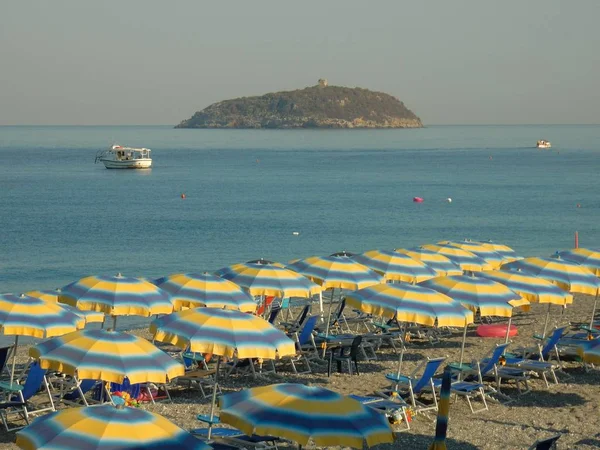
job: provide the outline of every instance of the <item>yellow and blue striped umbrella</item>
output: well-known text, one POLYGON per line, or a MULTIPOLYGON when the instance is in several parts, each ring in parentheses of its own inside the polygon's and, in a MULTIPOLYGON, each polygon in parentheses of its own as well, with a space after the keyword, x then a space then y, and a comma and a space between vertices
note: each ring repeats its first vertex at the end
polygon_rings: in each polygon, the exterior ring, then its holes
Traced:
POLYGON ((44 415, 36 419, 32 424, 17 432, 16 443, 19 448, 26 450, 47 449, 59 450, 76 449, 117 450, 136 449, 161 450, 165 449, 182 450, 186 449, 207 450, 212 448, 160 415, 155 413, 136 408, 122 407, 115 407, 111 405, 99 405, 87 407, 70 408, 44 415))
POLYGON ((471 310, 475 313, 479 311, 481 316, 489 316, 512 317, 513 307, 530 305, 528 301, 523 299, 520 295, 502 284, 486 278, 479 278, 463 275, 458 276, 440 277, 425 281, 418 285, 433 289, 446 295, 459 302, 471 310))
POLYGON ((250 295, 257 296, 273 296, 281 298, 292 297, 299 297, 308 298, 315 294, 321 293, 321 288, 306 278, 292 271, 273 264, 251 263, 239 263, 218 270, 215 274, 220 277, 233 282, 248 291, 250 295))
POLYGON ((591 271, 598 277, 600 277, 600 250, 584 248, 576 248, 570 250, 559 252, 560 258, 578 263, 591 271))
POLYGON ((384 278, 378 273, 348 257, 340 256, 314 256, 292 262, 287 268, 303 275, 319 285, 325 290, 332 288, 355 290, 383 282, 384 278))
POLYGON ((521 270, 551 281, 555 283, 560 287, 570 292, 596 295, 600 287, 600 280, 587 268, 575 262, 555 257, 530 257, 524 259, 518 260, 502 265, 502 270, 521 270))
POLYGON ((84 327, 86 323, 84 319, 54 303, 47 302, 38 298, 26 295, 4 294, 0 296, 0 326, 2 333, 6 335, 27 336, 38 338, 44 338, 63 335, 84 327))
POLYGON ((131 315, 136 315, 148 317, 155 314, 168 314, 172 312, 174 307, 169 295, 154 284, 142 279, 123 276, 119 274, 115 276, 91 276, 83 278, 62 288, 59 298, 59 302, 68 304, 82 310, 89 310, 101 312, 114 316, 131 315))
POLYGON ((451 246, 465 250, 478 256, 490 264, 496 270, 502 263, 514 260, 516 258, 506 258, 499 253, 478 243, 471 241, 449 241, 444 241, 438 242, 438 245, 451 246))
POLYGON ((560 288, 551 282, 543 278, 523 272, 515 271, 484 271, 473 274, 477 277, 483 277, 503 284, 530 302, 536 302, 542 304, 553 304, 563 306, 573 303, 573 295, 560 288))
POLYGON ((170 379, 184 374, 185 370, 183 365, 145 339, 127 333, 103 330, 81 330, 45 341, 29 349, 30 356, 39 360, 41 368, 59 371, 83 379, 103 380, 122 384, 126 376, 132 384, 144 382, 165 383, 170 379))
POLYGON ((463 271, 459 266, 454 263, 448 258, 442 254, 421 248, 416 248, 406 249, 398 248, 393 251, 411 256, 411 258, 419 260, 434 270, 438 276, 463 275, 463 271))
MULTIPOLYGON (((64 304, 59 304, 62 308, 75 314, 84 319, 86 324, 91 323, 100 323, 104 322, 105 316, 103 312, 89 311, 82 311, 70 305, 64 304)), ((60 290, 36 290, 27 292, 24 294, 52 303, 57 303, 60 292, 60 290)))
POLYGON ((212 308, 197 308, 182 311, 158 318, 151 323, 150 328, 155 340, 172 344, 182 348, 189 348, 191 352, 210 353, 221 356, 244 358, 256 358, 275 359, 277 355, 281 357, 296 354, 294 342, 281 331, 265 320, 260 317, 237 311, 212 308))
POLYGON ((437 276, 437 272, 424 263, 405 254, 393 251, 385 250, 373 250, 351 256, 353 260, 368 267, 384 276, 385 280, 390 280, 406 282, 420 282, 437 276))
POLYGON ((352 292, 346 295, 346 304, 359 309, 364 313, 392 318, 396 317, 398 321, 416 323, 428 326, 433 326, 437 323, 438 327, 464 327, 469 324, 473 323, 473 312, 448 296, 434 290, 423 287, 406 284, 380 284, 352 292))
POLYGON ((170 294, 176 310, 180 310, 184 307, 191 308, 202 306, 240 310, 244 312, 256 312, 257 305, 253 298, 238 285, 223 278, 206 273, 200 274, 193 273, 183 274, 174 274, 160 279, 156 281, 157 286, 170 294))
POLYGON ((391 443, 395 438, 385 415, 379 413, 355 400, 333 391, 317 386, 307 386, 300 384, 284 383, 248 389, 221 396, 219 402, 221 409, 220 420, 237 428, 249 435, 254 434, 276 436, 294 441, 305 447, 311 441, 317 447, 338 446, 362 449, 365 442, 368 447, 383 443, 391 443))
POLYGON ((508 246, 503 244, 497 244, 490 240, 486 241, 476 241, 480 244, 485 247, 498 253, 507 259, 510 260, 520 259, 515 250, 508 246))
POLYGON ((464 271, 475 271, 490 270, 494 269, 493 265, 471 252, 455 247, 448 245, 426 244, 420 247, 421 248, 439 253, 445 256, 460 267, 464 271))

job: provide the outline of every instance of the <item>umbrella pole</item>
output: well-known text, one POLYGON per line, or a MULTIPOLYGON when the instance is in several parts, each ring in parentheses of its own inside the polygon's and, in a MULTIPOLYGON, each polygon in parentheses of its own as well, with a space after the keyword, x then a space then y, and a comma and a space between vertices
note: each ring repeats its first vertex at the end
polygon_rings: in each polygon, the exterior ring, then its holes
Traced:
POLYGON ((512 317, 509 317, 506 334, 505 339, 505 343, 508 343, 509 339, 510 329, 511 325, 512 317))
POLYGON ((10 385, 12 389, 13 382, 16 363, 16 356, 18 345, 18 341, 19 337, 17 334, 15 337, 15 342, 13 352, 13 358, 11 372, 10 385))
POLYGON ((323 300, 322 291, 320 291, 319 294, 319 302, 321 317, 323 314, 323 300))
POLYGON ((590 323, 590 329, 593 329, 594 319, 598 298, 600 290, 597 290, 596 296, 594 302, 590 323))
POLYGON ((463 337, 461 347, 461 351, 460 356, 459 365, 462 365, 464 356, 464 350, 466 341, 466 337, 468 324, 465 324, 464 330, 463 333, 463 337))
POLYGON ((551 305, 551 303, 549 303, 544 325, 542 336, 542 338, 545 338, 548 324, 549 320, 550 311, 551 305))
POLYGON ((118 316, 113 316, 113 331, 116 331, 117 317, 118 316))
POLYGON ((207 439, 210 440, 211 436, 213 422, 215 405, 216 403, 216 396, 218 383, 218 379, 221 357, 222 356, 218 356, 217 361, 216 367, 215 378, 213 389, 213 393, 212 397, 210 413, 209 418, 208 430, 207 439))
POLYGON ((325 341, 323 347, 323 354, 322 356, 324 359, 326 351, 327 347, 327 341, 329 330, 330 321, 332 312, 333 299, 334 295, 335 288, 332 288, 331 294, 330 301, 328 316, 326 326, 325 337, 325 341))

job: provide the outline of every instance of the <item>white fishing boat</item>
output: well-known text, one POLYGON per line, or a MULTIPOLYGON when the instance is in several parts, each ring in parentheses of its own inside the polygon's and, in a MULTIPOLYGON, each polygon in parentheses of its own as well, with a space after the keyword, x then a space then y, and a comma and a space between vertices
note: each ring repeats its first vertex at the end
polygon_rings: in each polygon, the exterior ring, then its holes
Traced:
POLYGON ((126 147, 115 144, 105 150, 100 150, 96 155, 95 162, 102 162, 107 169, 146 169, 151 168, 152 162, 150 155, 151 150, 146 148, 140 148, 126 147))
POLYGON ((544 149, 551 148, 551 144, 549 141, 545 140, 538 140, 536 146, 538 148, 544 149))

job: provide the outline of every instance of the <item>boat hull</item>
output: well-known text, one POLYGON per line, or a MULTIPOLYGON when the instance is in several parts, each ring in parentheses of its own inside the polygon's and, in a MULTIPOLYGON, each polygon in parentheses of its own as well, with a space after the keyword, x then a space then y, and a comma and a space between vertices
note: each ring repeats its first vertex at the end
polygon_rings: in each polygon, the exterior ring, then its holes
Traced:
POLYGON ((152 164, 152 160, 150 159, 120 160, 101 159, 100 161, 104 164, 107 169, 150 169, 152 164))

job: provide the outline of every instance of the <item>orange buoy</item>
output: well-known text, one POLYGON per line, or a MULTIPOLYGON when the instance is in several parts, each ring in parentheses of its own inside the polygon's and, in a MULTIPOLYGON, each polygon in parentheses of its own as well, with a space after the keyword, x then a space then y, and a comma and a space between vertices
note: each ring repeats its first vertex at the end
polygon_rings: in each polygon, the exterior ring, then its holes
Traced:
POLYGON ((185 199, 186 198, 186 194, 184 193, 182 193, 181 196, 182 199, 185 199))

